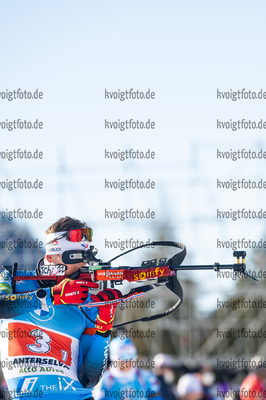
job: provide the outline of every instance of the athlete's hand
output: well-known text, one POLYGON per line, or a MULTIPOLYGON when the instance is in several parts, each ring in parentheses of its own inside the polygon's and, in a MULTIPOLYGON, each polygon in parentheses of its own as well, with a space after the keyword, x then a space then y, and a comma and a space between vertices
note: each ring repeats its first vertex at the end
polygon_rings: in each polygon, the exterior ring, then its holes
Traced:
POLYGON ((81 280, 65 279, 50 289, 51 291, 52 303, 56 305, 71 304, 75 305, 85 303, 90 295, 89 290, 91 287, 95 288, 95 283, 91 282, 85 282, 81 280))
MULTIPOLYGON (((108 304, 102 305, 98 307, 99 311, 97 317, 95 325, 96 330, 100 333, 105 334, 112 329, 115 312, 116 306, 117 308, 118 302, 113 304, 108 304)), ((91 295, 91 300, 96 302, 103 301, 107 301, 119 299, 122 297, 122 293, 116 289, 106 289, 101 291, 96 295, 91 295)))

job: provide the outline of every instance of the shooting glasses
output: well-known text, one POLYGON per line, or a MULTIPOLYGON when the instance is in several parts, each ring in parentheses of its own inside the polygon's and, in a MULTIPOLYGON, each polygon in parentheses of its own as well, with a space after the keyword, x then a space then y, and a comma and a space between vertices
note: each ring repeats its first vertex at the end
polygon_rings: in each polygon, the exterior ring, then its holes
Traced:
POLYGON ((73 229, 61 234, 52 240, 45 244, 47 245, 53 242, 61 239, 65 237, 67 238, 65 239, 71 242, 81 242, 84 237, 85 236, 88 241, 91 242, 92 242, 92 240, 93 232, 91 228, 87 227, 85 227, 81 228, 73 229))

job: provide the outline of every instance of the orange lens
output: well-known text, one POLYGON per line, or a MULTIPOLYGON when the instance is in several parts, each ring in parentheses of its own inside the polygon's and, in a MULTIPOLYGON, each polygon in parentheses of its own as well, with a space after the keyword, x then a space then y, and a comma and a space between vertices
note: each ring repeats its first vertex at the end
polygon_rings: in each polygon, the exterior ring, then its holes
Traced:
POLYGON ((85 235, 88 241, 92 242, 92 229, 90 228, 77 228, 79 229, 74 229, 67 232, 67 240, 71 241, 72 242, 81 242, 83 238, 84 234, 85 235))

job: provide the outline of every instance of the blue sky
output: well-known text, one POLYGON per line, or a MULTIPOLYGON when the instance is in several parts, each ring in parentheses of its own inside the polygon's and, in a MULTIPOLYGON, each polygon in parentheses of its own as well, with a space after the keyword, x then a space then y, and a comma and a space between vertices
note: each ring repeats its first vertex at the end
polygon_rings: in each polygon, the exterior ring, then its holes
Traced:
MULTIPOLYGON (((37 179, 44 181, 44 189, 36 192, 1 190, 1 209, 24 208, 31 210, 37 208, 44 212, 44 219, 35 221, 18 221, 32 228, 36 236, 43 238, 44 229, 62 215, 71 215, 89 222, 94 229, 95 242, 103 259, 110 258, 115 254, 104 247, 105 239, 133 238, 157 240, 157 225, 169 220, 173 228, 169 239, 184 242, 189 250, 189 261, 194 263, 231 262, 231 249, 217 249, 217 238, 224 240, 248 238, 258 240, 264 235, 264 220, 223 221, 216 218, 216 208, 226 210, 242 208, 258 210, 265 206, 265 190, 229 191, 216 189, 216 181, 244 178, 258 180, 265 176, 265 160, 217 160, 216 150, 263 149, 265 145, 265 131, 217 131, 216 125, 217 118, 226 120, 243 118, 257 120, 265 118, 264 100, 240 101, 216 100, 217 88, 223 91, 249 89, 256 91, 266 87, 265 76, 265 3, 261 1, 150 1, 53 1, 27 1, 0 2, 1 64, 0 91, 21 89, 44 91, 43 101, 1 101, 1 121, 20 118, 44 121, 44 130, 36 132, 9 132, 1 130, 1 151, 19 148, 44 151, 44 159, 35 161, 19 160, 9 162, 0 158, 1 180, 18 178, 37 179), (155 210, 156 221, 130 221, 108 220, 104 217, 104 210, 132 208, 155 210), (130 179, 152 179, 157 183, 154 191, 118 191, 104 189, 104 180, 130 179), (108 131, 104 129, 104 120, 131 119, 156 121, 155 131, 108 131), (113 101, 104 99, 105 88, 111 91, 133 89, 145 91, 150 88, 156 93, 154 101, 113 101), (156 151, 155 160, 108 160, 104 158, 105 149, 111 151, 131 149, 156 151)), ((215 282, 219 288, 228 287, 228 280, 215 282)))

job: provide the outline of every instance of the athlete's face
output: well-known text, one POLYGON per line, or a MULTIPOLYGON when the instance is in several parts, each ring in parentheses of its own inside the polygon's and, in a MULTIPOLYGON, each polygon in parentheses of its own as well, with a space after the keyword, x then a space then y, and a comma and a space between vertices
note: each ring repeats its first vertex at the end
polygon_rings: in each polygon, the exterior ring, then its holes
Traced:
POLYGON ((49 263, 52 263, 58 265, 62 264, 66 265, 67 269, 65 273, 66 276, 68 276, 77 271, 81 268, 85 266, 86 264, 85 262, 81 262, 76 264, 65 264, 62 259, 62 255, 61 254, 57 254, 55 255, 46 255, 46 258, 49 263))

